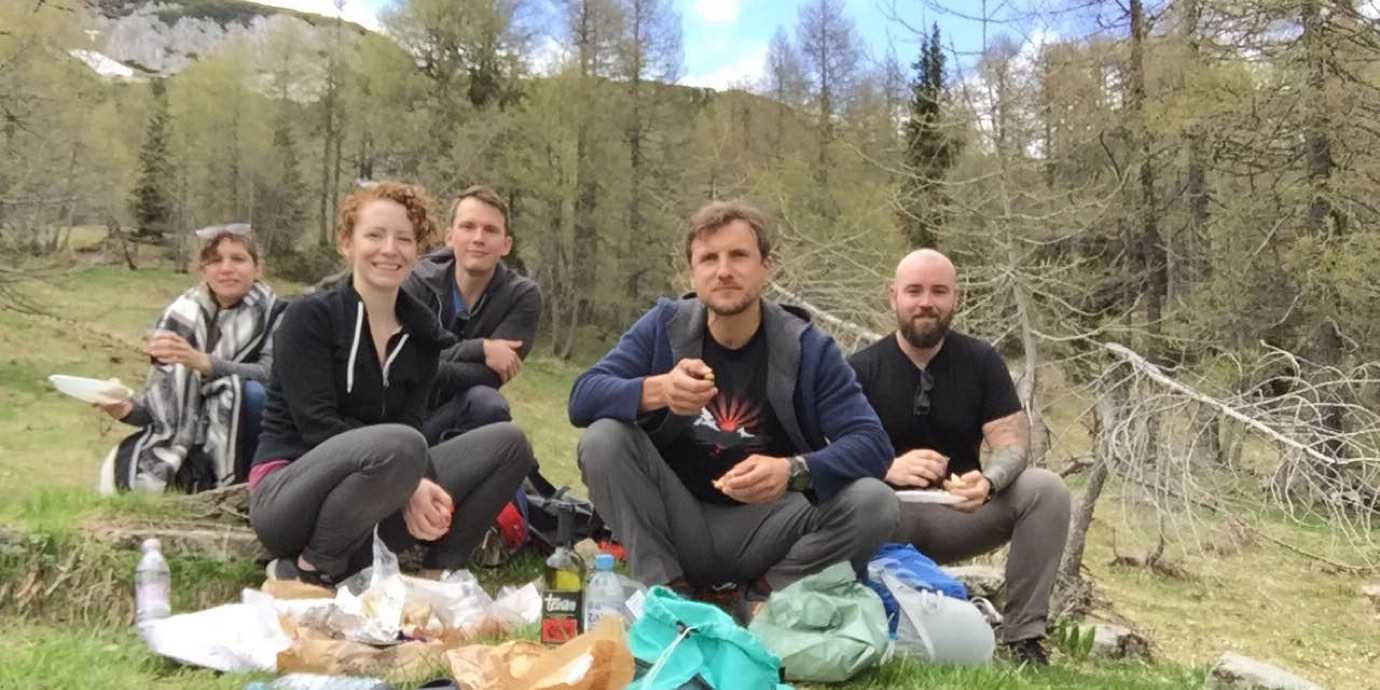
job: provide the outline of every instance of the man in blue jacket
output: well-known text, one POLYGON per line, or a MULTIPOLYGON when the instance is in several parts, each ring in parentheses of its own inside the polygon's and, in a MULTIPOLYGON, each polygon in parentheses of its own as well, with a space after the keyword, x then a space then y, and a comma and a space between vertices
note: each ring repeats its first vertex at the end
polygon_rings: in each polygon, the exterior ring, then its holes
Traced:
POLYGON ((694 214, 685 244, 695 296, 676 301, 662 300, 627 331, 615 347, 575 382, 568 407, 572 424, 589 427, 580 441, 577 458, 593 504, 627 549, 633 574, 644 583, 719 590, 726 583, 749 585, 748 595, 763 595, 844 559, 864 573, 867 561, 896 525, 899 506, 893 492, 882 482, 894 454, 890 442, 832 338, 810 325, 807 312, 761 299, 771 268, 770 242, 761 213, 743 203, 714 202, 694 214))

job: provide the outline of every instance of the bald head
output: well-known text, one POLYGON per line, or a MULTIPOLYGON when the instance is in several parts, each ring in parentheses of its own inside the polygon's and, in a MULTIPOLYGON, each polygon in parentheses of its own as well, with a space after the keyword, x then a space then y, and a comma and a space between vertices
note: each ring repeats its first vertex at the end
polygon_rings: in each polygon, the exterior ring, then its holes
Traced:
POLYGON ((910 252, 898 263, 895 273, 895 282, 898 287, 913 279, 919 278, 927 282, 937 281, 947 283, 951 289, 956 287, 956 268, 947 256, 935 250, 926 248, 910 252))
POLYGON ((891 305, 896 315, 899 335, 916 348, 933 348, 940 344, 947 333, 957 305, 958 293, 956 282, 956 270, 952 262, 941 253, 932 249, 920 249, 910 253, 898 263, 894 280, 889 291, 891 305))

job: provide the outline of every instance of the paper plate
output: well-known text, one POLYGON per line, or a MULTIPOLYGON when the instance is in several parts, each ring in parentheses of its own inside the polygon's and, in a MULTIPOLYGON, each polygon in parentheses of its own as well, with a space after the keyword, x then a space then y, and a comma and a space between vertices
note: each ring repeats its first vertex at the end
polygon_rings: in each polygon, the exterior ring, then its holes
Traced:
POLYGON ((942 490, 931 489, 927 490, 900 490, 896 492, 899 501, 907 503, 914 503, 955 504, 962 502, 963 498, 942 490))
POLYGON ((133 395, 133 391, 117 381, 54 374, 48 377, 51 383, 61 392, 82 401, 95 404, 113 404, 130 399, 133 395))

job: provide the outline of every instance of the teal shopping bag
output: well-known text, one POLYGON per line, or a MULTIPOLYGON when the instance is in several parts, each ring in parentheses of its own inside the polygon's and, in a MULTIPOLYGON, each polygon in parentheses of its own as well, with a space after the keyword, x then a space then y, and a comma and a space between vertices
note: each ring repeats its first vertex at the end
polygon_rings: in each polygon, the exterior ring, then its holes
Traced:
POLYGON ((780 660, 763 646, 750 632, 737 625, 730 616, 714 606, 685 599, 665 587, 656 586, 651 589, 645 601, 643 613, 629 632, 629 646, 633 655, 645 669, 627 690, 678 690, 685 686, 711 688, 715 690, 791 690, 790 686, 780 683, 780 660))

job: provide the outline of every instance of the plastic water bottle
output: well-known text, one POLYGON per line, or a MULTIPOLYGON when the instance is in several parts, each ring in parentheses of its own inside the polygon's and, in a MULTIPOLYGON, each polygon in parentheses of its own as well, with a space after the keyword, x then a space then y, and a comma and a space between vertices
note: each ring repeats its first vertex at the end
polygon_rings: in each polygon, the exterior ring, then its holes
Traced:
POLYGON ((382 680, 375 678, 356 677, 302 673, 290 673, 270 682, 251 682, 245 686, 245 690, 394 690, 393 686, 382 680))
POLYGON ((604 616, 621 616, 624 604, 623 587, 614 570, 614 558, 611 554, 601 553, 594 558, 594 569, 585 588, 584 616, 584 631, 591 631, 604 616))
POLYGON ((171 583, 169 567, 160 550, 160 541, 155 538, 148 538, 142 544, 143 554, 137 566, 135 576, 136 621, 138 623, 170 616, 170 587, 171 583))

